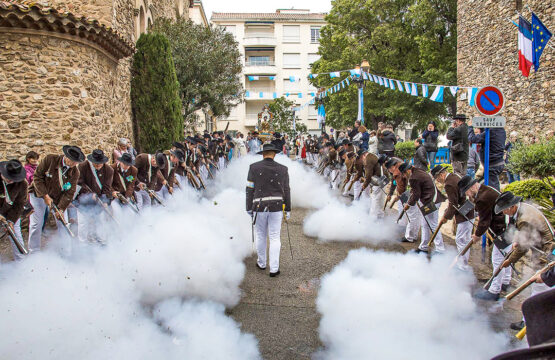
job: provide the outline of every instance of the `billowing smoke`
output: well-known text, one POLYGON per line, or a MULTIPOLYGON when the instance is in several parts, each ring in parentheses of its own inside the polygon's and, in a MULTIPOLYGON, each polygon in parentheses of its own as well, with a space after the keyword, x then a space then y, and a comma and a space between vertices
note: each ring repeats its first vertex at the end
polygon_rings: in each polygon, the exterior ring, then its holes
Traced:
POLYGON ((391 219, 378 219, 370 214, 369 200, 364 200, 353 202, 350 206, 337 200, 332 200, 329 204, 307 216, 304 221, 303 230, 306 235, 317 238, 322 241, 358 241, 372 243, 374 244, 387 241, 396 241, 396 234, 397 226, 393 223, 391 219))
POLYGON ((424 359, 485 359, 507 350, 508 339, 504 335, 496 333, 490 328, 485 314, 481 314, 468 292, 473 280, 470 275, 457 274, 446 270, 452 257, 444 256, 433 257, 430 262, 423 256, 375 252, 367 249, 351 250, 346 259, 323 277, 317 301, 317 308, 322 315, 319 330, 324 349, 316 355, 317 359, 424 359))

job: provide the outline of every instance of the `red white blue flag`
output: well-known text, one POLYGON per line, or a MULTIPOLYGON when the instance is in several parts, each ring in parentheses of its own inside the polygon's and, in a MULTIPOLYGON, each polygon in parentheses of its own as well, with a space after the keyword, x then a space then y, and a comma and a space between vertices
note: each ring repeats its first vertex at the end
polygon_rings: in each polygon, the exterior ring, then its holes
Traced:
POLYGON ((531 24, 525 19, 521 16, 519 16, 519 23, 518 30, 519 28, 518 41, 518 48, 519 68, 524 76, 528 78, 533 62, 533 38, 531 30, 531 24))

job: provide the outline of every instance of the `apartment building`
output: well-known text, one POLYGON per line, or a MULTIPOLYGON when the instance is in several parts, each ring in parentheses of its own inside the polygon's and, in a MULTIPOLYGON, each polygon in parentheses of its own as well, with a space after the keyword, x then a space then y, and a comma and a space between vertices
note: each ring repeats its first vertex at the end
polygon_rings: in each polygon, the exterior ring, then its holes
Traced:
MULTIPOLYGON (((246 91, 245 101, 234 108, 229 117, 219 119, 218 129, 229 121, 229 130, 250 131, 257 125, 258 115, 265 104, 271 103, 273 99, 285 96, 297 105, 302 105, 309 101, 316 93, 317 89, 309 84, 310 64, 319 59, 318 51, 321 26, 325 25, 324 17, 326 13, 312 13, 308 10, 288 9, 279 9, 274 13, 220 13, 214 12, 211 18, 212 23, 225 28, 228 32, 232 33, 239 44, 244 66, 242 80, 246 91)), ((314 106, 307 106, 297 113, 297 121, 306 124, 310 132, 318 134, 317 111, 314 106)))

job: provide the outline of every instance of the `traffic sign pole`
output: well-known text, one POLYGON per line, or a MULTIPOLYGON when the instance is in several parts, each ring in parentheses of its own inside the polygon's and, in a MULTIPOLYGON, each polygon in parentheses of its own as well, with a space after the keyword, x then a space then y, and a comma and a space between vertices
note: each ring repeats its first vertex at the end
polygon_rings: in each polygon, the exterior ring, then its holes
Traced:
MULTIPOLYGON (((489 186, 489 178, 490 156, 490 129, 485 127, 485 138, 484 161, 484 184, 489 186)), ((483 235, 482 240, 482 262, 485 263, 486 244, 487 240, 486 239, 486 235, 483 235)))

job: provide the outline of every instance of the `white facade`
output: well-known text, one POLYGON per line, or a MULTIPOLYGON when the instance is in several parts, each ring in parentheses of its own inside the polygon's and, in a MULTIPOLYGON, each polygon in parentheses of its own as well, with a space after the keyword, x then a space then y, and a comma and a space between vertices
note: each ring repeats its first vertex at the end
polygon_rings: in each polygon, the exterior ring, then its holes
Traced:
POLYGON ((208 18, 207 17, 201 0, 195 0, 193 1, 193 5, 189 10, 189 17, 194 24, 200 25, 209 26, 208 18))
MULTIPOLYGON (((271 103, 275 97, 285 96, 297 105, 306 104, 318 90, 309 84, 310 64, 318 59, 319 35, 320 28, 325 24, 323 13, 311 13, 307 10, 278 10, 274 13, 213 13, 211 20, 214 24, 224 27, 236 37, 243 59, 243 69, 242 80, 247 93, 243 102, 234 109, 228 118, 219 119, 220 124, 230 122, 229 129, 245 132, 253 130, 257 122, 257 116, 265 104, 271 103)), ((314 106, 308 106, 296 114, 299 121, 303 123, 313 132, 318 130, 316 119, 317 112, 314 106)))

